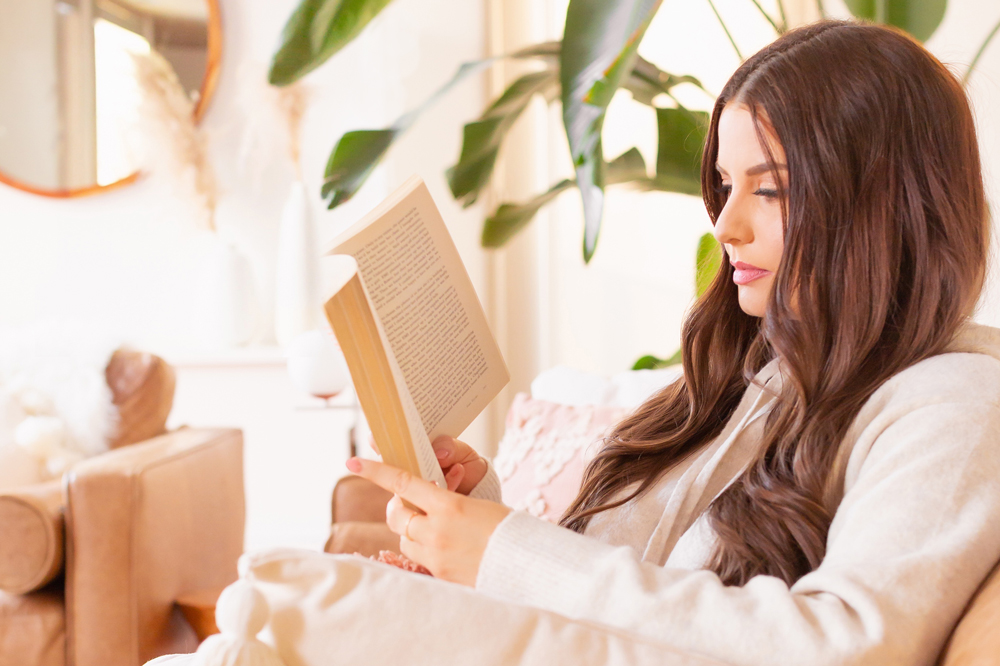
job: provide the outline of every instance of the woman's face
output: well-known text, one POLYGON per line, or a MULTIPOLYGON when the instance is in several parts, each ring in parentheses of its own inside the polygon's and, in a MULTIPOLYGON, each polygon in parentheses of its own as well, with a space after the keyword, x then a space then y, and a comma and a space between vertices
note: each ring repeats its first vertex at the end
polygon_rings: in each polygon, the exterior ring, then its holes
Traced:
MULTIPOLYGON (((763 317, 783 251, 783 223, 777 183, 768 163, 764 148, 760 145, 751 114, 746 106, 729 104, 723 110, 718 127, 718 153, 716 167, 720 174, 726 202, 716 221, 714 235, 722 243, 735 270, 733 278, 738 287, 738 298, 742 310, 752 316, 763 317)), ((787 170, 784 150, 773 135, 766 131, 768 145, 787 191, 787 170)))

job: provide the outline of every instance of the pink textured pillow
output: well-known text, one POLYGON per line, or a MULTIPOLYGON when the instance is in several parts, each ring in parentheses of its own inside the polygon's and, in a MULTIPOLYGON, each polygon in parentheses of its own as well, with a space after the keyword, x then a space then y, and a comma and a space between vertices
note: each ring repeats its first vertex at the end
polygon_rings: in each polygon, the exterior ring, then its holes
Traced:
POLYGON ((521 392, 515 398, 507 415, 505 434, 498 446, 498 453, 493 462, 501 482, 503 502, 514 509, 521 509, 551 522, 557 522, 578 493, 586 464, 600 449, 604 438, 631 410, 621 407, 593 406, 571 406, 534 399, 521 392))

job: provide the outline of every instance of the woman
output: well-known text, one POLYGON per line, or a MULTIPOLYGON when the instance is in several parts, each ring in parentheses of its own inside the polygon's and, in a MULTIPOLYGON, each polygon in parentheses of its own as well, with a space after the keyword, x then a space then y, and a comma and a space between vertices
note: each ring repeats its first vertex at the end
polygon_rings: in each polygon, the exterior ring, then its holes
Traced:
POLYGON ((482 589, 494 596, 621 628, 733 664, 932 664, 976 588, 1000 558, 1000 332, 969 323, 984 282, 989 225, 972 114, 957 79, 916 42, 891 28, 827 21, 790 32, 740 66, 715 104, 702 166, 703 198, 726 256, 715 281, 689 314, 683 332, 684 378, 656 395, 618 426, 587 470, 581 492, 558 527, 497 504, 496 479, 468 447, 451 439, 435 443, 451 493, 374 462, 351 460, 348 467, 426 511, 420 516, 394 498, 387 516, 405 554, 443 578, 482 589))

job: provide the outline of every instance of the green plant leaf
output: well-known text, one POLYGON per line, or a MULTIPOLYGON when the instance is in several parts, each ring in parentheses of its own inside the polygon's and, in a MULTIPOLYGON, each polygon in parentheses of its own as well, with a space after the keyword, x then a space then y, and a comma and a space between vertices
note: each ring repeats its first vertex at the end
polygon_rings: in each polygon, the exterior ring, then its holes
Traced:
MULTIPOLYGON (((516 80, 478 119, 464 126, 462 147, 459 162, 446 172, 453 196, 466 207, 473 204, 488 184, 494 170, 500 147, 510 129, 535 95, 541 95, 548 103, 559 97, 559 83, 557 70, 560 42, 550 42, 532 47, 532 53, 547 61, 548 67, 544 70, 527 74, 516 80)), ((677 76, 661 70, 653 64, 639 56, 634 63, 632 71, 622 84, 638 102, 652 106, 655 97, 664 93, 669 94, 672 88, 683 83, 691 84, 703 89, 697 78, 689 76, 677 76)), ((686 193, 690 190, 689 186, 683 188, 686 193)))
POLYGON ((497 58, 464 63, 452 78, 437 90, 419 106, 403 115, 388 128, 371 130, 356 130, 344 134, 333 149, 327 163, 321 194, 324 199, 331 198, 328 208, 332 209, 350 199, 363 184, 391 146, 414 123, 418 117, 462 80, 492 64, 497 58))
POLYGON ((657 189, 695 195, 701 195, 700 177, 702 156, 709 120, 708 113, 701 111, 691 111, 684 108, 657 108, 658 146, 655 185, 657 189))
POLYGON ((584 259, 589 262, 596 247, 603 211, 605 176, 601 133, 607 107, 617 89, 633 68, 639 43, 662 0, 570 0, 560 56, 560 79, 564 123, 584 207, 584 259))
POLYGON ((482 246, 488 248, 497 248, 501 247, 520 231, 528 225, 542 207, 554 199, 562 192, 575 186, 575 181, 568 179, 561 181, 544 193, 524 203, 504 203, 485 221, 481 238, 482 246))
POLYGON ((393 128, 378 130, 359 130, 346 133, 337 143, 328 160, 321 195, 324 199, 330 198, 329 208, 333 209, 351 198, 366 180, 402 130, 393 128))
POLYGON ((481 191, 488 183, 494 169, 501 143, 511 128, 535 95, 542 95, 548 102, 557 97, 559 87, 558 74, 554 67, 527 74, 516 80, 482 115, 479 119, 464 126, 462 148, 458 163, 446 172, 452 195, 466 207, 475 203, 481 191))
POLYGON ((696 77, 686 75, 680 76, 671 74, 660 69, 656 65, 638 55, 633 65, 633 69, 622 83, 622 87, 628 90, 636 101, 650 106, 654 106, 653 101, 660 94, 670 94, 672 88, 683 83, 689 83, 705 91, 704 87, 696 77))
POLYGON ((652 355, 646 355, 638 359, 632 366, 631 370, 647 370, 660 369, 679 364, 682 362, 682 350, 677 350, 672 356, 666 359, 662 359, 652 355))
POLYGON ((854 16, 898 27, 906 31, 922 42, 930 38, 942 21, 946 10, 947 0, 845 0, 848 9, 854 16))
MULTIPOLYGON (((485 221, 481 241, 484 248, 499 248, 529 224, 541 208, 553 200, 562 192, 576 186, 575 180, 566 179, 558 183, 544 193, 524 203, 504 203, 485 221)), ((606 166, 609 184, 622 184, 632 182, 642 182, 648 180, 645 162, 637 148, 633 147, 622 154, 606 166)))
POLYGON ((699 239, 696 251, 696 265, 695 280, 696 296, 701 297, 712 283, 721 266, 722 260, 722 248, 712 233, 706 233, 699 239))
POLYGON ((272 85, 283 86, 292 83, 319 66, 349 43, 389 4, 392 0, 302 0, 284 27, 279 48, 273 57, 268 79, 272 85))

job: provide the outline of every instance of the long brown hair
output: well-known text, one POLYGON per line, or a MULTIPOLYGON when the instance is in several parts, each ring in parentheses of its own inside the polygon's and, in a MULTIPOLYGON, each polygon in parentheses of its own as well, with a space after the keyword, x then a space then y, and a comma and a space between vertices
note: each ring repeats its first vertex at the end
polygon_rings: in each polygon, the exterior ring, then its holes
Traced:
POLYGON ((727 258, 708 291, 695 303, 682 328, 684 377, 649 400, 614 430, 601 453, 588 465, 582 489, 561 523, 582 533, 593 514, 622 505, 648 490, 661 474, 719 435, 753 376, 772 358, 779 357, 785 382, 765 423, 761 456, 711 504, 708 517, 719 539, 709 567, 728 585, 741 585, 757 574, 775 575, 790 584, 819 565, 825 554, 827 532, 843 491, 840 445, 863 404, 890 377, 924 358, 941 353, 974 308, 983 286, 988 248, 988 216, 973 117, 961 86, 949 71, 913 39, 893 29, 850 22, 826 21, 791 31, 746 61, 733 75, 715 104, 702 163, 702 194, 713 224, 726 202, 716 167, 719 117, 727 104, 744 104, 753 115, 762 147, 766 130, 773 133, 785 150, 788 175, 784 198, 784 251, 763 319, 742 313, 727 258))

